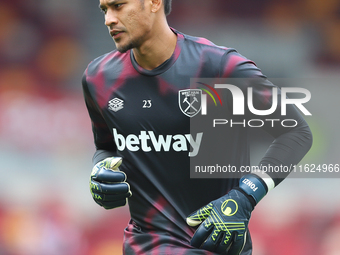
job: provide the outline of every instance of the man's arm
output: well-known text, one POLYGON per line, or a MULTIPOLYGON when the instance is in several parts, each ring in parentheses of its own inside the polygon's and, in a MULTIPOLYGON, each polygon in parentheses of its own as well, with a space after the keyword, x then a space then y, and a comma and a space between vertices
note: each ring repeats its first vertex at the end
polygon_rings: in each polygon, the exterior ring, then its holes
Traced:
POLYGON ((93 167, 90 179, 90 188, 91 194, 95 202, 106 209, 112 209, 126 205, 128 197, 132 195, 129 184, 126 181, 127 177, 125 173, 120 171, 118 168, 122 162, 122 158, 117 157, 117 151, 116 146, 113 140, 113 137, 97 104, 91 95, 90 90, 86 81, 86 72, 85 72, 82 79, 83 90, 85 102, 92 122, 92 128, 96 150, 93 157, 93 167))
MULTIPOLYGON (((225 195, 213 201, 191 214, 187 218, 187 223, 191 226, 199 226, 191 240, 191 245, 195 247, 230 255, 237 255, 241 253, 245 243, 248 229, 248 225, 251 213, 256 205, 266 194, 283 180, 290 173, 278 173, 274 172, 262 175, 257 173, 243 175, 239 182, 239 186, 233 189, 225 195)), ((280 102, 279 100, 276 110, 268 116, 254 116, 248 112, 246 117, 264 120, 269 119, 281 120, 283 119, 294 119, 297 123, 295 127, 272 126, 272 122, 267 123, 262 127, 275 138, 270 146, 259 164, 259 168, 281 166, 288 166, 297 164, 309 150, 312 144, 312 134, 307 124, 304 120, 302 116, 295 107, 291 105, 287 106, 287 115, 281 116, 280 102)), ((232 78, 236 85, 242 90, 244 95, 246 95, 248 86, 253 88, 253 104, 256 109, 266 110, 271 108, 272 102, 272 89, 274 85, 268 81, 255 64, 233 51, 225 62, 221 71, 222 77, 228 78, 232 78)), ((233 98, 231 96, 228 101, 232 109, 233 98)))
POLYGON ((287 108, 287 114, 285 119, 294 119, 298 123, 296 127, 290 128, 280 126, 276 128, 264 127, 267 132, 275 138, 269 147, 259 164, 259 169, 268 170, 271 165, 271 167, 280 166, 287 166, 285 167, 291 171, 285 172, 286 171, 272 172, 268 171, 268 175, 272 178, 276 186, 286 178, 293 169, 293 166, 299 163, 312 146, 312 134, 308 125, 296 108, 290 105, 287 108))
MULTIPOLYGON (((273 88, 277 88, 277 102, 276 109, 272 114, 262 116, 256 115, 250 112, 247 105, 247 101, 245 99, 246 119, 262 119, 264 124, 262 128, 274 138, 274 140, 266 152, 259 164, 259 168, 271 166, 287 166, 292 170, 294 165, 301 161, 312 145, 312 134, 308 125, 302 115, 294 105, 288 104, 286 107, 286 115, 281 115, 281 91, 277 86, 273 85, 255 64, 255 63, 247 59, 232 49, 228 54, 225 55, 222 61, 222 67, 221 71, 222 77, 227 78, 242 90, 246 99, 249 98, 248 92, 248 88, 252 87, 252 103, 255 109, 260 110, 267 110, 271 108, 273 101, 273 88), (292 127, 284 127, 280 122, 285 119, 295 120, 296 126, 292 127)), ((288 176, 290 172, 268 172, 268 174, 273 180, 276 187, 282 180, 288 176)), ((229 103, 233 102, 231 96, 228 101, 229 103)))
POLYGON ((94 101, 87 83, 86 78, 86 70, 82 78, 83 93, 86 105, 91 121, 95 147, 97 147, 93 157, 93 165, 94 165, 108 157, 117 156, 117 151, 115 143, 114 143, 112 134, 109 129, 104 119, 98 106, 94 101))

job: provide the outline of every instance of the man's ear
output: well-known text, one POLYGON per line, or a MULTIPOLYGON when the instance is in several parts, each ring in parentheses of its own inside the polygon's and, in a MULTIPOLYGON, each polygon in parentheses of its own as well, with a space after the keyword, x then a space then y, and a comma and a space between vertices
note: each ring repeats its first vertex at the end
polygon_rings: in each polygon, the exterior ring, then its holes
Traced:
POLYGON ((159 11, 162 8, 163 0, 150 0, 151 2, 151 12, 155 13, 159 11))

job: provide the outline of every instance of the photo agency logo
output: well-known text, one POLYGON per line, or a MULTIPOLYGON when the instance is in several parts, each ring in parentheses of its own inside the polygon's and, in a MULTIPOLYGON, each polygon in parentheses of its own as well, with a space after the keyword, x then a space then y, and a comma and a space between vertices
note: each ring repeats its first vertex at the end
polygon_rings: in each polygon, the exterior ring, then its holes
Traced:
POLYGON ((223 106, 223 101, 221 98, 222 93, 227 91, 231 94, 232 100, 232 116, 245 116, 247 111, 253 115, 251 116, 257 116, 260 118, 253 118, 249 119, 245 118, 240 122, 240 118, 237 118, 237 121, 233 119, 229 119, 217 118, 213 120, 213 127, 220 125, 229 125, 231 126, 240 125, 252 127, 261 127, 268 123, 273 127, 276 125, 280 125, 284 127, 294 127, 298 125, 297 120, 285 118, 287 114, 287 105, 293 105, 297 108, 306 116, 310 116, 312 115, 304 105, 306 103, 310 101, 311 97, 310 91, 304 88, 296 87, 281 87, 280 92, 278 87, 273 86, 267 88, 259 98, 255 98, 254 94, 259 96, 259 91, 250 86, 247 89, 246 93, 243 92, 240 87, 232 84, 225 84, 221 83, 212 85, 206 84, 209 82, 202 82, 196 81, 194 85, 198 88, 193 89, 179 90, 179 106, 182 112, 189 117, 193 117, 198 114, 204 115, 208 115, 208 97, 211 98, 215 106, 223 106), (264 101, 271 102, 266 107, 266 109, 257 109, 254 102, 261 100, 261 96, 264 101), (278 110, 278 106, 280 111, 279 113, 281 118, 272 118, 272 114, 278 110), (289 98, 289 96, 297 97, 299 98, 289 98), (219 88, 219 92, 215 90, 219 88))

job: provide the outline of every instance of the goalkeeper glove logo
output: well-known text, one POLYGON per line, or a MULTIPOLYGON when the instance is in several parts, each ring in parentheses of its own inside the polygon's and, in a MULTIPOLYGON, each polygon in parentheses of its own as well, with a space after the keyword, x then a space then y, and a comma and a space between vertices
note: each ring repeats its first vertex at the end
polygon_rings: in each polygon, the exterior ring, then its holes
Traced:
POLYGON ((232 199, 226 199, 221 206, 221 211, 224 215, 228 216, 232 216, 237 213, 238 209, 238 205, 236 201, 232 199))

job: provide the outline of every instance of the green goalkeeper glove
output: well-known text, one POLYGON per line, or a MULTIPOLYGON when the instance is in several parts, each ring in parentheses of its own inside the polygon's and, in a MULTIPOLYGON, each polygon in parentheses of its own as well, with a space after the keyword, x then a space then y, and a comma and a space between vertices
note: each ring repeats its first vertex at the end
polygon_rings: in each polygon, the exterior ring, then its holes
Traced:
POLYGON ((111 157, 97 163, 93 168, 90 179, 90 190, 93 198, 95 202, 106 209, 111 209, 122 206, 126 205, 128 197, 131 197, 132 193, 131 193, 129 184, 126 181, 126 174, 118 169, 122 162, 122 158, 118 157, 111 157))
POLYGON ((248 223, 252 212, 255 206, 266 194, 268 190, 266 183, 260 178, 253 174, 248 174, 241 178, 239 187, 231 190, 228 194, 211 202, 207 205, 201 208, 187 217, 187 225, 194 227, 200 225, 193 236, 191 242, 191 246, 214 252, 232 255, 236 255, 240 254, 244 246, 248 229, 248 223))

